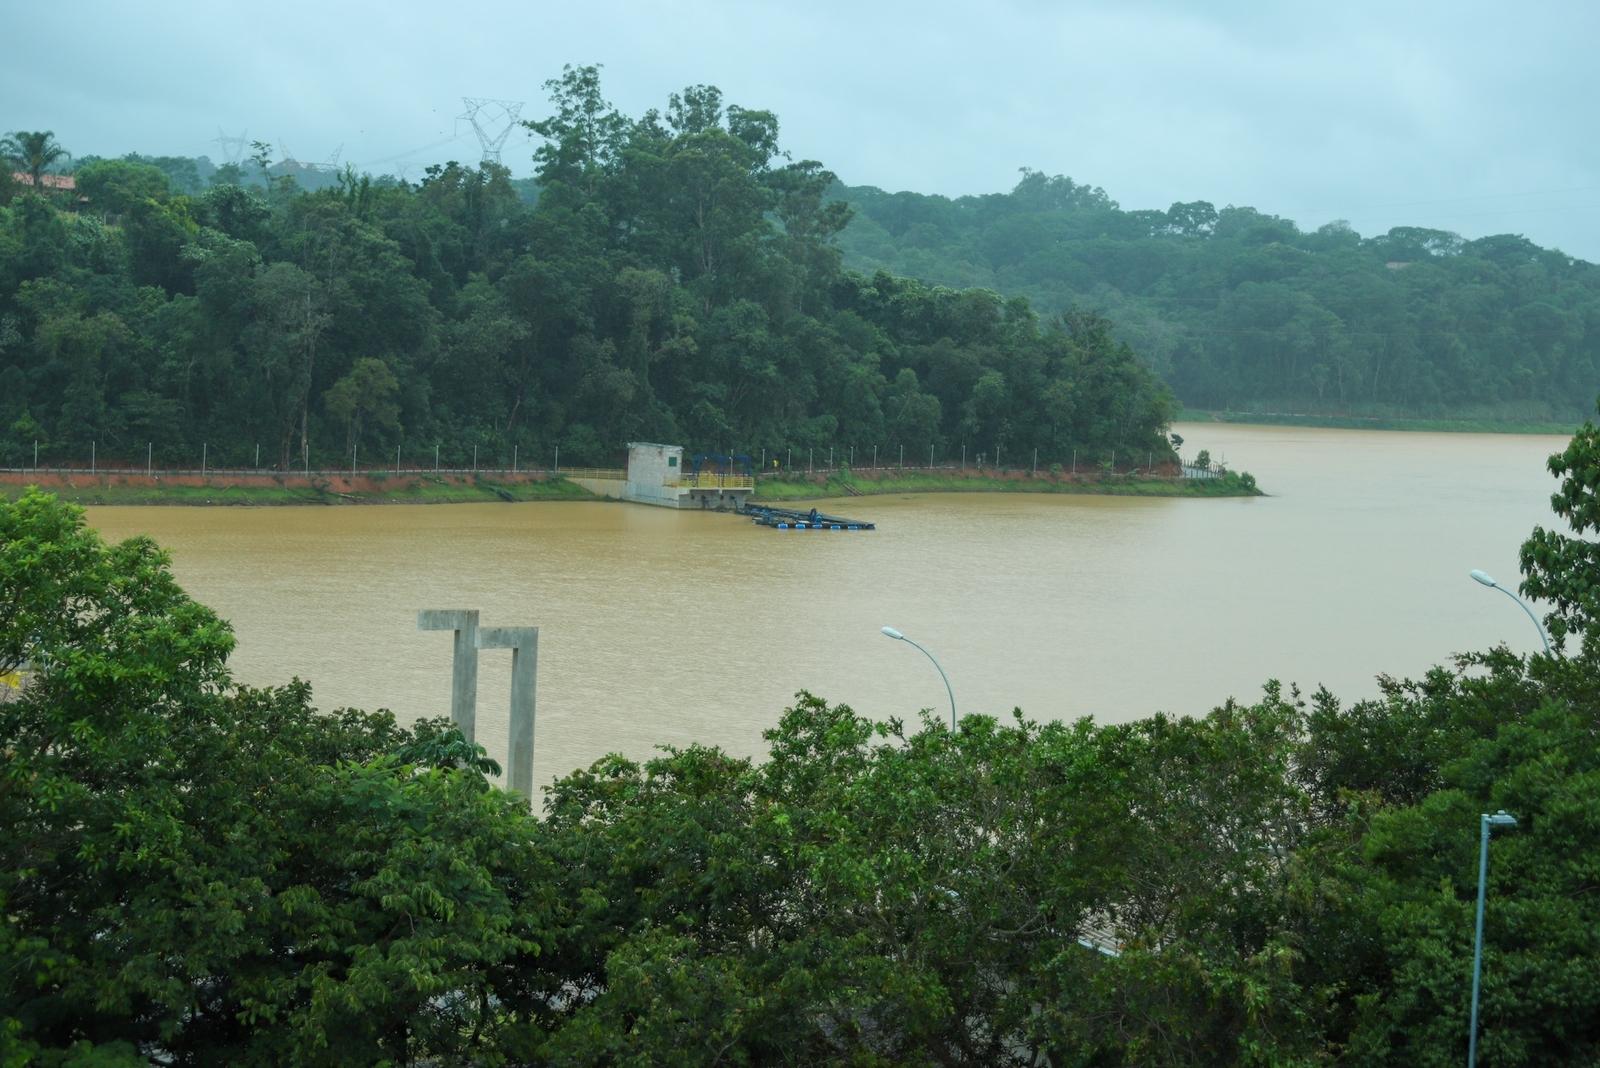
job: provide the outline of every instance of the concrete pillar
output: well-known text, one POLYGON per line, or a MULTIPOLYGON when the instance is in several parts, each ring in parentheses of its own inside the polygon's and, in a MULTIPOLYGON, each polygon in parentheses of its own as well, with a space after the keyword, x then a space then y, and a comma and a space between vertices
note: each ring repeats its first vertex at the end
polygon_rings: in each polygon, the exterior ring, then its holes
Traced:
POLYGON ((449 630, 454 632, 454 646, 451 695, 451 718, 469 744, 475 742, 475 714, 478 668, 479 610, 420 610, 417 617, 418 630, 449 630))
POLYGON ((532 802, 538 627, 494 627, 476 629, 477 649, 508 648, 512 649, 512 672, 510 694, 509 738, 507 772, 509 788, 532 802))

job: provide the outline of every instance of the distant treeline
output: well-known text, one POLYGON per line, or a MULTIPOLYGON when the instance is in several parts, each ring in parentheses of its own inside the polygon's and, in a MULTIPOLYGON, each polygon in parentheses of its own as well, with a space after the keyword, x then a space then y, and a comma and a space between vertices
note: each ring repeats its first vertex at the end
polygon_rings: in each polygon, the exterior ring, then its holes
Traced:
POLYGON ((839 240, 849 267, 887 270, 944 285, 985 287, 1028 299, 1045 313, 1087 307, 1114 319, 1118 338, 1128 341, 1188 406, 1220 409, 1569 420, 1581 420, 1600 391, 1600 267, 1506 234, 1468 241, 1453 233, 1406 226, 1366 239, 1339 221, 1305 233, 1291 221, 1244 207, 1217 208, 1204 201, 1174 204, 1167 210, 1123 211, 1103 190, 1028 171, 1011 193, 952 199, 860 187, 834 190, 856 213, 839 240))
MULTIPOLYGON (((79 161, 72 191, 6 178, 0 209, 0 464, 26 461, 37 439, 57 458, 105 457, 195 459, 205 445, 213 463, 254 462, 286 466, 392 455, 494 458, 560 456, 574 464, 612 459, 628 439, 646 438, 726 451, 845 448, 1030 455, 1045 463, 1083 455, 1164 453, 1172 396, 1099 317, 1077 311, 1043 322, 1025 300, 843 270, 835 239, 850 211, 827 196, 835 177, 815 161, 792 162, 780 149, 775 115, 726 104, 716 88, 695 85, 638 119, 619 114, 604 100, 595 68, 570 69, 549 84, 552 115, 536 122, 537 204, 498 166, 431 166, 419 183, 319 171, 314 192, 258 144, 252 159, 203 172, 195 162, 162 158, 79 161)), ((25 176, 59 146, 38 132, 10 139, 13 168, 25 176)))

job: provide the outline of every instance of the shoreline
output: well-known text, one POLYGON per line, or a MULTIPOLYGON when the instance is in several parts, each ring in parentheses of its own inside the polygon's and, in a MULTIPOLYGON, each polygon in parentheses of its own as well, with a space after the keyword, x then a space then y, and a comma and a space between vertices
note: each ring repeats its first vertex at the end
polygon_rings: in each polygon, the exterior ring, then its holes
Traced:
POLYGON ((0 471, 0 496, 14 498, 33 485, 69 502, 86 506, 265 506, 429 504, 604 500, 573 482, 541 472, 435 473, 383 473, 286 475, 270 472, 175 473, 148 475, 141 472, 0 471))
MULTIPOLYGON (((261 507, 535 502, 540 501, 616 501, 566 478, 545 472, 435 473, 385 473, 286 475, 265 472, 179 473, 148 475, 138 472, 0 471, 0 496, 14 498, 33 485, 73 504, 98 507, 139 506, 261 507)), ((1078 475, 968 469, 931 472, 885 469, 869 475, 845 470, 827 474, 762 476, 751 499, 769 503, 907 493, 1029 493, 1202 498, 1265 496, 1249 476, 1231 472, 1214 480, 1090 473, 1078 475)))
POLYGON ((1215 423, 1254 426, 1275 426, 1405 432, 1504 434, 1524 436, 1550 435, 1571 437, 1583 423, 1576 419, 1571 423, 1534 420, 1505 420, 1458 417, 1438 417, 1343 416, 1307 413, 1216 411, 1184 408, 1173 420, 1174 425, 1182 423, 1200 424, 1215 423))
POLYGON ((963 493, 972 492, 1075 494, 1085 495, 1212 498, 1267 496, 1246 473, 1230 472, 1213 480, 1109 474, 1060 475, 1007 472, 996 476, 969 469, 930 474, 907 471, 886 471, 866 478, 859 472, 793 477, 768 476, 758 480, 752 500, 759 502, 803 501, 907 493, 963 493))

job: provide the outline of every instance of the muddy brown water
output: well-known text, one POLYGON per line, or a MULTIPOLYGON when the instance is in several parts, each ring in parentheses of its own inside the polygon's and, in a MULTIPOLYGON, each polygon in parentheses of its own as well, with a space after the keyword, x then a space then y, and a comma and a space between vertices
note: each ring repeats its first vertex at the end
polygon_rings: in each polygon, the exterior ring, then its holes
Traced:
MULTIPOLYGON (((172 550, 176 573, 192 594, 231 621, 238 637, 234 674, 252 685, 308 678, 320 706, 388 707, 404 719, 448 711, 450 637, 414 629, 417 608, 480 607, 484 624, 540 626, 535 779, 539 784, 614 749, 645 758, 657 744, 713 743, 742 754, 761 751, 761 734, 802 687, 877 717, 949 711, 939 674, 915 649, 879 635, 890 623, 937 653, 950 676, 960 711, 1123 721, 1161 710, 1199 715, 1230 695, 1250 699, 1270 677, 1355 697, 1376 693, 1375 674, 1416 675, 1455 652, 1506 642, 1521 652, 1538 648, 1534 628, 1510 600, 1469 580, 1472 567, 1514 581, 1518 545, 1536 523, 1551 524, 1546 456, 1566 443, 1557 437, 1394 433, 1212 425, 1181 425, 1186 455, 1202 449, 1256 475, 1271 497, 1215 500, 995 494, 863 497, 822 506, 879 524, 874 533, 780 533, 728 516, 599 503, 272 508, 91 508, 89 521, 110 538, 146 532, 172 550)), ((481 665, 479 739, 503 761, 510 654, 486 652, 481 665)))

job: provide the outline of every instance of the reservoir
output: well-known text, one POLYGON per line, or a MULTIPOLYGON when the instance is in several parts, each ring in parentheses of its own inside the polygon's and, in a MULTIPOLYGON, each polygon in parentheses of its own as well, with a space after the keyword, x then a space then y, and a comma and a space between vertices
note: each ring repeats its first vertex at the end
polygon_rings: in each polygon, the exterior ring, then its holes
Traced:
MULTIPOLYGON (((1377 674, 1415 677, 1455 653, 1503 642, 1521 653, 1540 648, 1533 626, 1509 599, 1469 580, 1477 567, 1515 588, 1519 545, 1535 525, 1560 526, 1548 508, 1556 483, 1543 466, 1565 437, 1405 433, 1180 424, 1186 457, 1202 450, 1256 476, 1270 497, 1208 500, 1063 495, 959 494, 851 498, 821 507, 878 524, 875 532, 797 533, 760 528, 741 518, 609 503, 273 508, 90 508, 89 521, 110 539, 148 533, 173 553, 175 573, 190 593, 231 621, 238 636, 234 676, 256 686, 308 678, 319 707, 387 707, 403 720, 448 713, 450 635, 415 630, 418 608, 481 608, 483 626, 540 626, 535 782, 542 784, 611 750, 646 759, 657 745, 702 742, 750 755, 800 688, 878 718, 949 712, 940 676, 918 651, 878 633, 891 624, 939 655, 961 711, 1120 722, 1162 711, 1199 716, 1230 696, 1252 700, 1268 678, 1353 698, 1374 696, 1377 674)), ((510 654, 486 650, 480 664, 478 739, 503 764, 510 654)))

